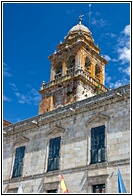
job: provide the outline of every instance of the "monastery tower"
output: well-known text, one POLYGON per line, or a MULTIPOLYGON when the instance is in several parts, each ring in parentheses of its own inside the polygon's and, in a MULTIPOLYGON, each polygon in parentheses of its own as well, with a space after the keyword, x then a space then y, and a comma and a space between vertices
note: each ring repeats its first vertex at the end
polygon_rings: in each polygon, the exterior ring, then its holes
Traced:
POLYGON ((94 44, 94 39, 92 38, 90 30, 82 24, 82 17, 79 18, 79 23, 70 30, 65 38, 64 43, 60 42, 60 43, 57 47, 58 51, 53 53, 49 58, 51 63, 50 78, 50 82, 46 84, 43 82, 40 92, 42 96, 42 99, 40 103, 39 110, 39 115, 44 113, 66 105, 72 103, 88 98, 103 92, 107 91, 107 89, 104 85, 104 79, 105 75, 104 72, 107 61, 99 54, 100 50, 97 45, 94 44))

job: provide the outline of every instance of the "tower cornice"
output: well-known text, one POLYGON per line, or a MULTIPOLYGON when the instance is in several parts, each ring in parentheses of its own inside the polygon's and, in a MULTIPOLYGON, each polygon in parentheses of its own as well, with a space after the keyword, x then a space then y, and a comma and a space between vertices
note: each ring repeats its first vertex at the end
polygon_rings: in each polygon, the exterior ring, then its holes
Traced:
POLYGON ((67 47, 68 48, 64 47, 62 50, 58 51, 56 52, 58 53, 53 54, 48 57, 51 61, 57 58, 59 58, 60 55, 62 55, 62 53, 67 53, 68 55, 68 51, 69 53, 71 49, 71 51, 73 50, 77 50, 83 46, 84 48, 88 50, 91 55, 94 55, 92 56, 100 60, 105 66, 108 62, 101 56, 100 56, 98 52, 96 52, 96 50, 100 51, 100 49, 96 46, 89 44, 88 44, 85 42, 81 40, 79 42, 75 42, 74 44, 67 47), (93 47, 90 47, 91 46, 93 47))

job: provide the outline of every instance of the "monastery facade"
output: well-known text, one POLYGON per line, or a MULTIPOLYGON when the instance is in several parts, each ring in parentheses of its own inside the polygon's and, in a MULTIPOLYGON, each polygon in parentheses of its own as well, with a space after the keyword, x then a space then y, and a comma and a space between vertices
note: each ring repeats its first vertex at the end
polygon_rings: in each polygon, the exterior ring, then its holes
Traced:
POLYGON ((76 26, 72 27, 65 38, 64 43, 61 42, 57 47, 58 51, 53 54, 49 57, 51 63, 50 78, 50 82, 46 84, 43 82, 39 92, 42 96, 39 106, 39 115, 15 124, 10 124, 4 128, 3 141, 3 193, 13 193, 17 192, 20 181, 21 181, 24 193, 57 193, 60 181, 59 174, 63 174, 69 193, 118 193, 118 184, 117 173, 119 167, 127 192, 130 193, 130 86, 126 85, 110 91, 104 84, 105 76, 105 66, 108 62, 100 55, 100 49, 94 43, 90 30, 82 24, 82 20, 80 17, 79 22, 76 26))

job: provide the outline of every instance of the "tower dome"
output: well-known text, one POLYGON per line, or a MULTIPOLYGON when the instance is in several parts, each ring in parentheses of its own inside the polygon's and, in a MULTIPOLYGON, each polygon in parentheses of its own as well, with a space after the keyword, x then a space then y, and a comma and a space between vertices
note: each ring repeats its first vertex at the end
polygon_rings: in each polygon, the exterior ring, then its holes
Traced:
POLYGON ((76 25, 71 28, 68 34, 73 33, 78 31, 82 31, 88 33, 90 33, 90 30, 80 22, 83 20, 80 18, 79 20, 79 24, 76 25))
POLYGON ((83 25, 82 24, 78 24, 76 25, 70 29, 69 33, 77 31, 83 31, 87 33, 90 33, 89 29, 83 25))

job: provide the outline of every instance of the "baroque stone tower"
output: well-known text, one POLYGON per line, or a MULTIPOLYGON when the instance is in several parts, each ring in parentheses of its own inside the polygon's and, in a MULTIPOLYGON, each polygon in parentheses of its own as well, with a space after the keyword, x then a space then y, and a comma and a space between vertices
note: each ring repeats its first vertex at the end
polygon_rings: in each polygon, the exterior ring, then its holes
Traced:
POLYGON ((97 45, 94 45, 94 39, 92 38, 90 30, 82 24, 82 20, 83 19, 79 18, 79 23, 70 30, 65 38, 64 44, 61 42, 57 47, 58 51, 51 55, 49 58, 51 62, 50 82, 46 84, 43 82, 41 87, 40 92, 42 96, 42 100, 40 102, 39 111, 39 115, 44 113, 66 105, 88 98, 103 92, 107 91, 107 89, 104 85, 104 72, 105 66, 108 62, 99 54, 100 50, 97 45))

